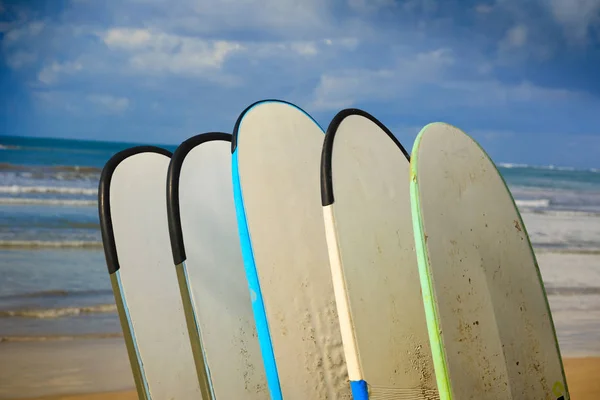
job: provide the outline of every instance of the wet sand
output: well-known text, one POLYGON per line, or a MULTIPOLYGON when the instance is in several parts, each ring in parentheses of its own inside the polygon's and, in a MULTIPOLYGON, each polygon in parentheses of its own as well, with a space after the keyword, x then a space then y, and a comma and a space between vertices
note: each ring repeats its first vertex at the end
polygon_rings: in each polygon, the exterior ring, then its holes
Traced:
MULTIPOLYGON (((93 340, 0 343, 0 399, 12 400, 137 400, 133 381, 122 339, 97 339, 93 340)), ((565 355, 564 364, 571 396, 575 400, 600 400, 600 357, 571 357, 565 355)))
POLYGON ((87 394, 64 396, 55 396, 35 398, 35 400, 137 400, 137 397, 135 391, 123 391, 121 392, 108 392, 91 394, 87 394))
MULTIPOLYGON (((600 357, 591 357, 587 358, 570 358, 564 360, 568 383, 572 400, 596 400, 600 398, 600 357)), ((34 398, 37 400, 136 400, 137 398, 135 391, 124 391, 122 392, 111 392, 92 394, 88 394, 69 396, 55 396, 34 398)))
POLYGON ((23 399, 49 396, 124 391, 135 389, 123 337, 120 338, 28 341, 22 342, 0 342, 0 399, 23 399))

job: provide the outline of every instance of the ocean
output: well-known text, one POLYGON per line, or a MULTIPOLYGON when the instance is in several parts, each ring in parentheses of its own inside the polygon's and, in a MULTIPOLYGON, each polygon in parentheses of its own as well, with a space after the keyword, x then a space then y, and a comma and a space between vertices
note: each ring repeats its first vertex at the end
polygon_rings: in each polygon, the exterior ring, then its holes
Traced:
MULTIPOLYGON (((121 331, 102 249, 97 206, 97 188, 102 167, 114 153, 136 144, 0 136, 0 341, 31 341, 119 336, 121 331)), ((516 200, 538 256, 562 347, 570 353, 600 353, 600 246, 600 171, 546 166, 534 166, 498 163, 499 168, 516 200)), ((176 146, 161 146, 173 151, 176 146)))
MULTIPOLYGON (((104 165, 112 155, 135 144, 53 139, 10 137, 0 137, 0 275, 0 341, 32 341, 54 339, 119 336, 121 331, 102 247, 97 204, 97 193, 100 174, 104 165)), ((177 146, 161 146, 173 151, 177 146)))

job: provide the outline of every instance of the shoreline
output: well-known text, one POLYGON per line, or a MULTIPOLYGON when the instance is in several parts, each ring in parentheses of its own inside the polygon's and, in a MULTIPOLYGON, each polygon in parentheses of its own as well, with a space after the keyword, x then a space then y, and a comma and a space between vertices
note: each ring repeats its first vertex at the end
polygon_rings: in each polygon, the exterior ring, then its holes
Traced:
MULTIPOLYGON (((595 400, 600 398, 600 381, 597 376, 600 376, 600 357, 580 357, 576 358, 565 358, 563 361, 566 376, 571 398, 575 400, 595 400)), ((135 390, 87 393, 68 395, 55 395, 39 397, 25 398, 19 400, 137 400, 137 395, 135 390)))
MULTIPOLYGON (((107 332, 90 332, 88 318, 104 317, 108 314, 82 315, 75 318, 81 323, 70 325, 64 323, 74 320, 71 316, 45 319, 24 318, 17 321, 32 321, 41 326, 53 328, 39 333, 27 327, 20 329, 4 327, 5 332, 0 335, 0 400, 137 400, 135 389, 122 333, 113 332, 118 326, 108 325, 105 319, 93 327, 107 332), (84 324, 86 328, 84 332, 68 331, 74 327, 78 329, 84 324), (61 329, 56 328, 55 324, 63 324, 61 329)), ((541 251, 536 247, 536 256, 545 286, 562 356, 571 397, 576 400, 600 400, 600 267, 600 255, 555 251, 541 251)))

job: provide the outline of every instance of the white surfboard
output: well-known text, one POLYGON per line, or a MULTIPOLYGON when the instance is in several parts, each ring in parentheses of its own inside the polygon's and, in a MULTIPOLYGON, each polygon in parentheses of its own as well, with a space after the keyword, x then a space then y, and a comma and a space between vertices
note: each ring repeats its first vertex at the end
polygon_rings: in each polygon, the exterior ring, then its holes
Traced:
POLYGON ((232 146, 234 191, 243 258, 251 294, 259 341, 261 347, 271 399, 351 399, 333 290, 320 200, 319 165, 324 133, 314 120, 295 105, 279 101, 261 101, 250 106, 241 114, 234 129, 232 146))
POLYGON ((423 128, 415 141, 411 156, 411 200, 416 246, 432 351, 441 399, 516 399, 569 399, 567 387, 552 319, 536 259, 523 223, 509 190, 490 158, 475 141, 458 129, 445 123, 432 123, 423 128))
POLYGON ((99 191, 99 211, 102 236, 106 259, 138 394, 141 399, 209 399, 206 387, 201 390, 193 358, 175 272, 173 268, 167 219, 166 196, 166 179, 171 153, 163 149, 150 146, 142 146, 128 149, 114 155, 106 164, 101 175, 99 191))
POLYGON ((167 200, 171 245, 197 368, 202 371, 207 371, 215 399, 235 399, 262 400, 268 398, 266 379, 260 351, 240 247, 233 196, 231 172, 231 134, 213 132, 197 135, 183 142, 174 152, 169 168, 167 182, 167 200))
POLYGON ((409 161, 407 152, 389 130, 369 113, 355 109, 347 109, 338 113, 333 119, 327 131, 321 161, 321 187, 323 212, 333 280, 349 375, 354 399, 384 398, 437 399, 437 390, 421 293, 412 226, 409 190, 409 161))

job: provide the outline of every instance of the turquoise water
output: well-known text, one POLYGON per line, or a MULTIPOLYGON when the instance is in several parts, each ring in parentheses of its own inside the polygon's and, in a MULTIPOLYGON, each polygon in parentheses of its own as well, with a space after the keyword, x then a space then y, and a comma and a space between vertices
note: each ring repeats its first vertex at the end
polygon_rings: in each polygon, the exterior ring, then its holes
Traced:
MULTIPOLYGON (((113 297, 102 251, 97 210, 97 189, 101 168, 114 153, 136 144, 48 139, 0 137, 0 275, 0 338, 7 340, 26 337, 36 340, 45 336, 74 336, 91 334, 110 335, 120 331, 113 297)), ((558 216, 557 220, 586 217, 595 219, 600 216, 600 171, 551 167, 537 167, 499 163, 499 168, 523 212, 538 215, 558 216)), ((585 248, 591 244, 581 236, 560 234, 548 236, 547 230, 536 244, 537 236, 531 238, 538 247, 557 248, 585 248)), ((176 146, 161 146, 173 151, 176 146)))

